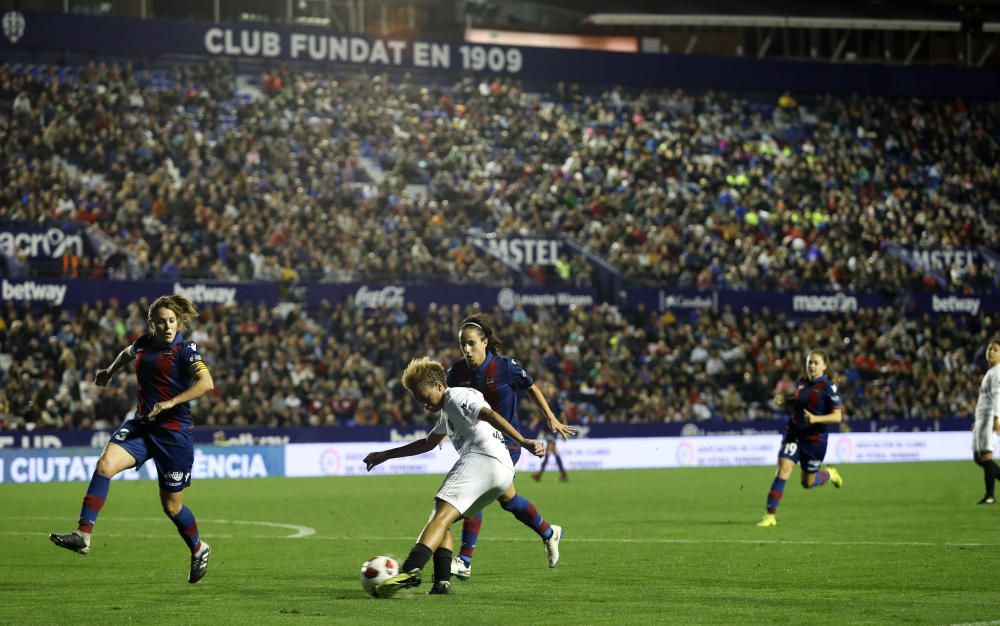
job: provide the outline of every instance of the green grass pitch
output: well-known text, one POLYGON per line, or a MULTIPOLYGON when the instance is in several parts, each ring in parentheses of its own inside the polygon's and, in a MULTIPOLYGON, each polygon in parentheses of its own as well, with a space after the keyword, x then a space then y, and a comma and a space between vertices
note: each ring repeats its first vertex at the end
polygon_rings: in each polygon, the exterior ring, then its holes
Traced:
POLYGON ((842 466, 846 487, 804 491, 791 479, 774 528, 756 528, 774 469, 765 467, 576 472, 563 484, 550 472, 540 484, 521 474, 517 485, 549 521, 565 526, 561 564, 547 569, 543 546, 536 536, 496 505, 488 507, 470 582, 456 582, 453 596, 425 597, 428 584, 385 601, 364 596, 357 579, 362 561, 378 553, 404 558, 426 519, 441 476, 365 477, 302 479, 210 480, 196 482, 185 497, 214 551, 207 577, 194 587, 186 582, 188 555, 172 524, 160 513, 155 482, 116 481, 98 523, 90 556, 82 557, 50 545, 46 533, 72 530, 86 484, 0 485, 0 624, 60 623, 225 624, 417 624, 472 623, 549 624, 738 623, 761 624, 941 624, 991 621, 1000 615, 991 573, 1000 550, 1000 508, 973 505, 982 494, 981 472, 972 462, 842 466))

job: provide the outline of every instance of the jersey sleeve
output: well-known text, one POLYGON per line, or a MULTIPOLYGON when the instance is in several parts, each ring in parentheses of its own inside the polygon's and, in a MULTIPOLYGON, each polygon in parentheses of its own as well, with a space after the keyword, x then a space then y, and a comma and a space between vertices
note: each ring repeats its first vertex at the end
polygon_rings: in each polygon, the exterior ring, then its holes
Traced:
POLYGON ((134 358, 139 351, 142 350, 148 349, 148 345, 150 341, 150 335, 146 334, 143 334, 136 339, 127 349, 130 357, 134 358))
POLYGON ((991 417, 1000 417, 1000 367, 995 366, 988 372, 991 395, 991 417))
POLYGON ((193 376, 203 370, 207 370, 205 363, 196 343, 194 342, 186 342, 180 354, 181 361, 182 365, 187 373, 193 376))
POLYGON ((510 383, 515 389, 522 390, 526 390, 534 384, 532 377, 526 372, 516 360, 510 358, 509 362, 510 374, 510 383))
POLYGON ((831 382, 826 388, 825 391, 830 407, 831 411, 839 409, 842 409, 842 405, 841 398, 838 387, 835 383, 831 382))
POLYGON ((448 369, 446 375, 446 385, 449 387, 455 386, 458 384, 454 381, 458 378, 455 371, 455 367, 454 365, 448 369))

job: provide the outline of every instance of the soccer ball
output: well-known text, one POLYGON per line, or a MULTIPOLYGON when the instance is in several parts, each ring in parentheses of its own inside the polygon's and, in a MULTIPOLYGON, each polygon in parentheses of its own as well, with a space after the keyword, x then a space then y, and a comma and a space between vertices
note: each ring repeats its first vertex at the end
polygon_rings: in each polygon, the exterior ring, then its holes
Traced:
POLYGON ((399 565, 395 559, 387 556, 375 556, 368 560, 361 566, 360 577, 360 583, 365 592, 370 595, 374 595, 374 590, 376 586, 381 584, 390 578, 398 574, 399 569, 399 565))

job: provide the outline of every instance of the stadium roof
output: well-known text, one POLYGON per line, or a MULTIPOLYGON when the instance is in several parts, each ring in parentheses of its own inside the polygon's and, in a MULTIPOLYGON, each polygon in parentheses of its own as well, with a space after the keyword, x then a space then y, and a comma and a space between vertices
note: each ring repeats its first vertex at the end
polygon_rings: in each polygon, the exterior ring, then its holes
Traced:
POLYGON ((955 0, 921 1, 883 0, 864 0, 849 2, 830 0, 807 1, 803 0, 774 0, 765 2, 758 0, 673 0, 666 2, 655 0, 620 0, 613 3, 597 0, 548 0, 547 4, 589 14, 632 13, 667 15, 738 15, 759 16, 772 15, 823 18, 860 18, 890 20, 952 20, 961 19, 964 13, 970 11, 987 20, 1000 19, 1000 0, 975 0, 963 2, 955 0))

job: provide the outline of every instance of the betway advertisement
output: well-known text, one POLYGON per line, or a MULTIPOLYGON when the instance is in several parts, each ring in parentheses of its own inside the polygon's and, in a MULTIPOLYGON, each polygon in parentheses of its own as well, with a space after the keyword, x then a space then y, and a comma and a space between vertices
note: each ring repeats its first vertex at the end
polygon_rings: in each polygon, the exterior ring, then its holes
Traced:
POLYGON ((162 295, 174 293, 184 295, 197 305, 251 303, 264 303, 272 306, 278 302, 280 290, 276 283, 220 283, 209 281, 128 281, 106 280, 47 280, 0 278, 0 295, 2 301, 33 305, 74 306, 102 301, 132 302, 144 298, 150 301, 162 295))
POLYGON ((957 295, 916 294, 909 296, 905 312, 910 315, 926 314, 943 315, 976 316, 982 314, 994 314, 1000 312, 1000 298, 994 294, 972 295, 957 295))
MULTIPOLYGON (((0 483, 35 483, 89 481, 100 455, 100 448, 62 448, 22 449, 0 449, 0 483)), ((195 449, 192 476, 194 480, 218 478, 251 478, 283 475, 285 448, 281 446, 266 446, 226 447, 200 446, 195 449)), ((122 480, 157 479, 157 473, 153 462, 149 461, 137 470, 127 470, 114 477, 122 480)))

